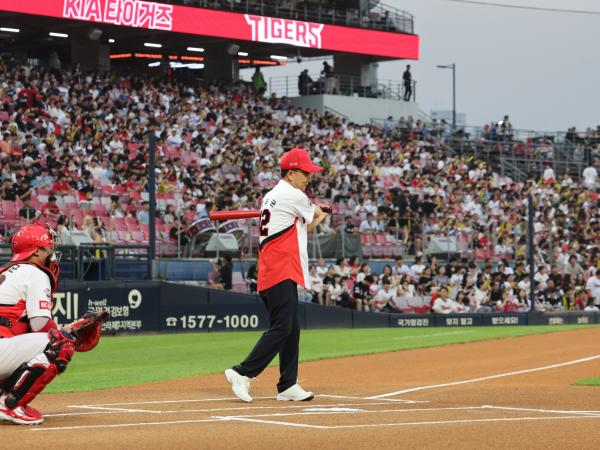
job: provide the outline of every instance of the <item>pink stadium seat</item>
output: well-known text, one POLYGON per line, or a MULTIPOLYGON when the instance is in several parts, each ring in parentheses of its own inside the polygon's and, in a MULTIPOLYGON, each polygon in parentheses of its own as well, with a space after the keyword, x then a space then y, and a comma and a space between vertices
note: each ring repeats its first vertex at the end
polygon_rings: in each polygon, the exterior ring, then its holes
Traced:
POLYGON ((383 244, 387 243, 387 240, 385 235, 383 234, 376 234, 375 237, 375 243, 383 245, 383 244))
POLYGON ((139 224, 138 224, 131 222, 125 222, 125 227, 127 231, 134 232, 134 231, 138 232, 140 231, 139 224))
POLYGON ((112 218, 112 228, 116 231, 126 231, 125 220, 122 218, 112 218))
POLYGON ((137 242, 141 242, 145 241, 144 234, 140 231, 132 231, 131 234, 133 240, 137 242))
POLYGON ((127 243, 131 241, 131 233, 127 231, 117 231, 118 241, 127 243))

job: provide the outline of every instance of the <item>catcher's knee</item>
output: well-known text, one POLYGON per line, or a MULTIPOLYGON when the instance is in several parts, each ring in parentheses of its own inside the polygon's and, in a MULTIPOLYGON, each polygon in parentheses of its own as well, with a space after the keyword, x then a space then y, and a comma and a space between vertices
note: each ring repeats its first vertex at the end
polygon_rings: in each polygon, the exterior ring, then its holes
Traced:
POLYGON ((27 405, 59 374, 64 372, 74 353, 74 341, 69 333, 51 329, 48 334, 50 340, 43 352, 35 356, 29 361, 18 367, 2 384, 2 388, 9 394, 5 400, 5 404, 10 408, 27 405))

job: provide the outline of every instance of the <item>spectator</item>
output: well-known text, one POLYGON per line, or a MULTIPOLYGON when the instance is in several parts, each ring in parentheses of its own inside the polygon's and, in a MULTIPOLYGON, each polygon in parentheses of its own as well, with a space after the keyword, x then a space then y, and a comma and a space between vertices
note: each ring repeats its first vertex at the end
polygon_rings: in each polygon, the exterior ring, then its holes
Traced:
POLYGON ((357 281, 354 286, 353 293, 351 300, 348 304, 344 306, 360 311, 365 310, 372 298, 371 291, 371 286, 373 286, 375 281, 373 275, 368 275, 361 281, 357 281))
POLYGON ((169 230, 169 238, 174 241, 179 243, 179 248, 185 248, 190 241, 190 239, 184 231, 182 224, 179 218, 175 218, 173 221, 169 230))
POLYGON ((468 309, 464 306, 460 305, 448 297, 448 292, 446 288, 441 288, 438 293, 438 295, 433 304, 432 311, 438 314, 448 314, 455 313, 464 312, 468 309))
POLYGON ((111 198, 111 201, 109 209, 109 213, 111 217, 118 218, 123 218, 126 216, 126 212, 124 211, 120 202, 120 199, 118 195, 111 195, 110 200, 111 198))
POLYGON ((163 217, 163 221, 167 224, 172 224, 174 221, 176 217, 175 206, 171 204, 168 204, 164 212, 163 217))
POLYGON ((369 234, 376 234, 379 230, 379 225, 372 213, 368 213, 366 219, 361 222, 359 229, 360 233, 369 234))
POLYGON ((437 269, 437 274, 434 276, 433 281, 438 285, 442 287, 446 287, 449 282, 449 278, 446 274, 446 269, 443 265, 437 269))
POLYGON ((209 284, 209 288, 218 289, 231 290, 232 286, 232 280, 233 268, 232 259, 231 255, 225 255, 220 257, 220 259, 216 259, 211 261, 212 266, 214 271, 218 272, 219 274, 218 280, 214 282, 209 284))
POLYGON ((402 256, 399 256, 395 257, 395 262, 393 268, 392 266, 392 271, 395 275, 400 276, 405 275, 410 273, 410 271, 409 267, 405 264, 402 256))
POLYGON ((252 82, 255 90, 260 97, 264 92, 266 87, 266 83, 264 79, 263 75, 260 69, 261 68, 257 66, 254 73, 252 77, 252 82))
POLYGON ((596 159, 594 165, 589 166, 584 169, 582 175, 584 179, 584 184, 588 189, 593 190, 597 188, 600 184, 598 180, 598 173, 595 166, 600 167, 600 160, 596 159))
POLYGON ((60 214, 60 209, 57 203, 57 198, 53 195, 48 196, 48 200, 42 207, 41 213, 48 218, 52 220, 57 220, 60 214))
POLYGON ((600 278, 598 275, 599 270, 594 270, 593 274, 587 281, 586 285, 586 289, 590 297, 593 301, 596 306, 600 306, 600 278))
POLYGON ((51 190, 54 195, 68 195, 69 191, 70 191, 70 187, 67 180, 67 176, 65 174, 61 174, 58 178, 58 179, 52 186, 51 190))
POLYGON ((323 278, 327 275, 328 271, 328 267, 326 265, 324 258, 320 257, 317 261, 316 270, 318 275, 322 278, 323 278))
POLYGON ((324 298, 323 284, 323 280, 321 276, 317 272, 317 268, 315 265, 311 265, 309 269, 309 281, 310 287, 309 291, 313 297, 313 301, 321 305, 331 306, 328 303, 328 299, 324 298))
POLYGON ((1 190, 1 200, 16 201, 18 194, 17 187, 10 178, 4 178, 1 190))
POLYGON ((298 88, 300 95, 309 95, 312 93, 314 82, 308 74, 308 69, 304 69, 300 74, 298 80, 298 88))
POLYGON ((414 263, 410 268, 410 273, 411 277, 415 280, 419 278, 425 269, 427 267, 423 264, 422 260, 422 256, 421 255, 417 255, 414 263))
POLYGON ((252 263, 249 268, 247 272, 246 279, 250 293, 256 293, 257 291, 257 284, 258 274, 257 265, 256 263, 252 263))
POLYGON ((404 95, 404 101, 410 101, 410 100, 412 96, 412 75, 410 71, 411 67, 412 66, 408 65, 407 64, 405 72, 403 73, 404 95))
POLYGON ((587 306, 583 309, 586 311, 600 311, 600 308, 595 304, 593 299, 589 299, 587 303, 587 306))
POLYGON ((353 222, 353 220, 352 216, 346 216, 345 218, 345 222, 340 226, 344 231, 345 233, 350 234, 357 234, 358 232, 353 222))
POLYGON ((368 302, 369 310, 377 312, 398 312, 394 300, 396 296, 396 290, 392 286, 392 284, 389 279, 384 279, 383 286, 372 299, 368 302))
POLYGON ((349 266, 346 258, 338 258, 336 262, 335 269, 335 273, 339 274, 341 277, 345 278, 349 278, 351 274, 351 269, 349 266))
POLYGON ((32 223, 37 218, 38 214, 35 208, 33 207, 31 197, 28 196, 23 199, 23 206, 20 208, 18 213, 20 218, 25 219, 28 223, 32 223))
POLYGON ((142 208, 139 212, 138 211, 137 218, 141 224, 149 225, 149 219, 150 221, 149 212, 150 207, 148 201, 143 201, 142 204, 142 208))

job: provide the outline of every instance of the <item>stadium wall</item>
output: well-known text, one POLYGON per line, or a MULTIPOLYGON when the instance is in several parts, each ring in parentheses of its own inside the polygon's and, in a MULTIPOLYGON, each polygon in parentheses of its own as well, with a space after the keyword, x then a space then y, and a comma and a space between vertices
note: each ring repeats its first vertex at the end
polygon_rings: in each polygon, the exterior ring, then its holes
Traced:
POLYGON ((290 99, 291 103, 296 107, 315 109, 322 114, 329 112, 338 113, 350 121, 362 124, 369 124, 372 118, 384 118, 390 116, 396 119, 403 117, 410 116, 416 119, 423 119, 423 115, 420 110, 417 103, 413 102, 403 102, 398 100, 334 95, 312 95, 308 96, 296 97, 290 99))
MULTIPOLYGON (((112 317, 104 326, 104 331, 108 333, 138 332, 227 331, 265 330, 269 319, 258 295, 243 294, 159 281, 135 281, 115 282, 66 283, 55 296, 56 302, 53 313, 58 324, 65 324, 74 320, 90 308, 108 310, 112 317)), ((303 329, 342 328, 466 327, 475 326, 538 325, 587 324, 600 323, 600 312, 537 313, 499 314, 409 315, 359 312, 340 308, 323 307, 319 305, 300 303, 299 318, 303 329)))

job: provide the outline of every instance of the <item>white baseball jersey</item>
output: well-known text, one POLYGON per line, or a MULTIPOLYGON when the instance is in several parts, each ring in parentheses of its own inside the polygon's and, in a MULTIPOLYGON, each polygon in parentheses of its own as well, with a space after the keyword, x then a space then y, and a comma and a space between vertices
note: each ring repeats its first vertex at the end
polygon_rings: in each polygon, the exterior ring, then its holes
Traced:
POLYGON ((310 290, 308 266, 307 237, 307 227, 313 220, 315 213, 316 205, 312 204, 305 193, 281 179, 278 184, 265 195, 261 207, 258 270, 258 292, 264 291, 284 280, 289 279, 310 290))
MULTIPOLYGON (((37 267, 31 264, 16 264, 0 274, 0 316, 13 322, 17 322, 24 318, 43 317, 51 318, 52 305, 50 280, 47 274, 37 267)), ((0 337, 9 337, 17 334, 14 329, 10 330, 0 324, 0 337)))

